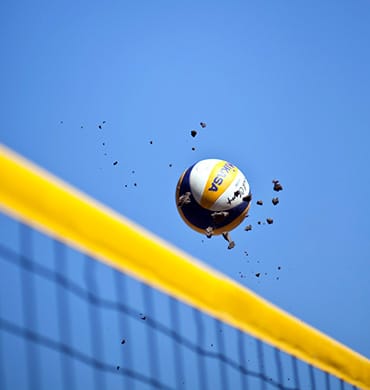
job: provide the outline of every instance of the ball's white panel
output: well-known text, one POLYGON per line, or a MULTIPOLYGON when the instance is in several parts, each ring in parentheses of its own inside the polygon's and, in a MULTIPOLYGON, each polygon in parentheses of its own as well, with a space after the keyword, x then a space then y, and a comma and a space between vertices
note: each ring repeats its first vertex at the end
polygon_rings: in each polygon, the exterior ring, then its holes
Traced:
POLYGON ((217 159, 207 159, 200 161, 194 165, 190 174, 190 186, 192 194, 196 201, 200 204, 201 200, 206 184, 213 169, 215 165, 221 161, 217 159))
POLYGON ((215 202, 210 209, 214 211, 224 211, 230 209, 239 205, 243 202, 243 197, 249 194, 250 190, 250 186, 243 173, 239 170, 237 175, 233 181, 230 184, 227 189, 215 202))

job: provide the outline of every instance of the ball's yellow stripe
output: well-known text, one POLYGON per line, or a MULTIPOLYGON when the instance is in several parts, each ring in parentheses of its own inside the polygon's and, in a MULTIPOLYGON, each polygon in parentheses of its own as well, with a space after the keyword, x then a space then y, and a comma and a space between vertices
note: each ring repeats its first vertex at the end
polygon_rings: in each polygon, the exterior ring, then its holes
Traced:
POLYGON ((234 180, 238 173, 238 170, 235 166, 231 167, 227 161, 221 161, 216 163, 209 175, 202 196, 200 203, 202 207, 206 208, 210 208, 217 200, 227 189, 231 182, 234 180), (218 185, 219 184, 213 183, 220 173, 222 173, 224 177, 222 177, 222 183, 218 185))
POLYGON ((233 326, 240 329, 354 385, 364 389, 370 389, 370 361, 352 350, 281 310, 234 281, 195 260, 190 256, 171 246, 109 209, 8 150, 0 145, 0 208, 6 212, 75 247, 110 265, 143 281, 233 326))

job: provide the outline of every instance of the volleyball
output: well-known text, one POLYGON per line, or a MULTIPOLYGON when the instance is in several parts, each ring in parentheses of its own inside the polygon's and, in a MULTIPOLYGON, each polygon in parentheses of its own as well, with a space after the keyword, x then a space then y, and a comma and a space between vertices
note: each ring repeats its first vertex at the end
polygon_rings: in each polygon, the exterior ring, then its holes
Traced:
POLYGON ((249 210, 251 197, 249 184, 244 174, 234 165, 228 161, 217 159, 205 159, 194 164, 183 172, 177 184, 176 195, 177 209, 181 217, 188 226, 197 231, 203 233, 210 227, 215 235, 230 231, 240 224, 246 216, 249 210))

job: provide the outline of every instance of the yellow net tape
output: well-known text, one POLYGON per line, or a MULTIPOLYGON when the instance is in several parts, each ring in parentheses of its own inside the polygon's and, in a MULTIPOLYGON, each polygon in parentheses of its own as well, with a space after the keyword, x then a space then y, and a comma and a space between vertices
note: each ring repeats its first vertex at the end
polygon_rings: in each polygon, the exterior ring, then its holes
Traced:
POLYGON ((370 361, 366 358, 278 308, 232 280, 210 268, 129 221, 112 210, 104 206, 4 147, 0 145, 0 208, 5 212, 71 245, 112 266, 209 314, 321 369, 361 388, 370 389, 370 361))

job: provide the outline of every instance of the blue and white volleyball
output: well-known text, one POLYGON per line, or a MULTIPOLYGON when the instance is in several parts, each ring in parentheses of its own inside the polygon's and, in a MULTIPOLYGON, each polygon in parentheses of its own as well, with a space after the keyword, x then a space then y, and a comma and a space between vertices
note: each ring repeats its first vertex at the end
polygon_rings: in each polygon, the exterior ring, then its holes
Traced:
POLYGON ((233 164, 224 160, 214 159, 206 159, 196 163, 184 171, 179 180, 177 186, 176 194, 177 208, 181 217, 185 221, 188 226, 197 231, 203 233, 210 228, 215 235, 230 231, 240 224, 246 216, 249 210, 251 197, 249 184, 244 174, 233 164))

